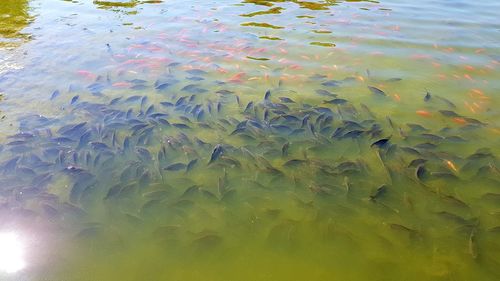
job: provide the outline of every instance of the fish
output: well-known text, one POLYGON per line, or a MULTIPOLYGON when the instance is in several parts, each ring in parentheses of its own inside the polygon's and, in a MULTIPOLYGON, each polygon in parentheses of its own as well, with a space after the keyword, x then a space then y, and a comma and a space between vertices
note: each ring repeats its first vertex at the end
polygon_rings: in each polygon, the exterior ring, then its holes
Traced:
POLYGON ((163 168, 164 170, 171 171, 176 171, 183 170, 187 168, 187 165, 183 163, 175 163, 163 168))
POLYGON ((367 87, 370 91, 373 94, 382 96, 386 96, 386 93, 378 88, 377 88, 373 86, 367 86, 367 87))
POLYGON ((203 89, 198 87, 198 85, 192 84, 186 86, 182 88, 181 87, 181 91, 189 92, 190 93, 195 94, 199 94, 204 93, 209 91, 205 89, 203 89))
POLYGON ((194 159, 190 161, 186 166, 186 172, 188 172, 193 169, 193 168, 197 163, 198 159, 194 159))
POLYGON ((296 102, 291 99, 287 97, 279 97, 279 100, 284 103, 294 103, 296 102))
POLYGON ((284 144, 283 145, 281 149, 282 155, 284 157, 288 156, 288 152, 290 143, 289 142, 287 142, 284 144))
POLYGON ((456 108, 456 105, 454 103, 447 99, 439 96, 436 96, 436 98, 440 99, 442 101, 448 105, 448 106, 452 108, 456 108))
POLYGON ((344 99, 338 98, 334 98, 336 99, 328 100, 324 100, 323 103, 339 105, 344 104, 346 104, 348 101, 344 99))
POLYGON ((479 255, 478 250, 477 240, 476 233, 476 228, 473 228, 470 233, 468 239, 468 252, 471 256, 473 259, 477 259, 479 255))
POLYGON ((54 100, 56 98, 60 95, 60 91, 59 90, 55 90, 52 94, 50 98, 50 100, 54 100))
POLYGON ((78 100, 79 99, 79 95, 75 95, 71 100, 70 103, 71 105, 75 104, 78 100))
POLYGON ((389 82, 398 82, 403 80, 402 78, 396 77, 394 78, 390 78, 384 81, 389 82))
POLYGON ((209 73, 200 69, 189 69, 191 70, 187 70, 186 73, 193 75, 199 76, 200 75, 205 75, 209 73))
POLYGON ((264 100, 269 100, 271 95, 271 91, 269 90, 267 90, 264 96, 264 100))
POLYGON ((425 96, 424 97, 424 101, 427 102, 431 99, 431 93, 427 91, 425 96))
POLYGON ((412 160, 409 164, 408 167, 414 167, 416 168, 427 162, 428 160, 420 158, 412 160))
POLYGON ((201 77, 195 76, 191 77, 187 77, 186 79, 192 81, 202 81, 206 79, 201 77))
POLYGON ((407 124, 406 124, 411 130, 416 132, 417 131, 428 131, 428 129, 418 124, 415 124, 409 123, 407 124))
POLYGON ((177 128, 182 129, 191 129, 191 127, 185 124, 181 123, 172 123, 171 125, 177 128))
POLYGON ((247 112, 253 108, 253 101, 250 101, 245 108, 244 112, 247 112))
POLYGON ((208 164, 209 165, 218 159, 224 152, 224 150, 221 144, 217 144, 214 148, 213 150, 209 161, 208 164))
POLYGON ((234 94, 234 91, 226 90, 227 89, 224 89, 216 91, 217 94, 225 95, 234 94))
POLYGON ((283 164, 284 167, 295 167, 306 163, 308 161, 301 159, 293 159, 288 161, 283 164))
POLYGON ((314 91, 319 95, 332 97, 336 97, 337 95, 330 92, 330 91, 322 89, 318 89, 314 91))
POLYGON ((321 85, 329 87, 338 87, 341 82, 336 80, 331 80, 321 83, 321 85))
POLYGON ((416 168, 415 173, 415 177, 418 181, 422 181, 425 180, 428 175, 428 172, 424 166, 425 165, 420 165, 416 168))
POLYGON ((371 147, 375 146, 379 148, 383 148, 387 147, 388 143, 389 145, 389 139, 391 138, 384 138, 379 140, 378 140, 372 143, 370 146, 371 147))
POLYGON ((142 98, 140 97, 142 96, 133 95, 135 96, 131 96, 124 100, 126 101, 123 102, 127 103, 130 102, 134 102, 142 98))
POLYGON ((158 91, 164 91, 170 87, 172 85, 169 83, 163 83, 161 84, 160 84, 154 88, 158 91))
POLYGON ((460 117, 462 116, 453 111, 449 110, 439 110, 439 111, 443 116, 450 117, 460 117))
POLYGON ((373 193, 369 196, 370 200, 371 201, 375 202, 377 199, 387 192, 387 185, 383 184, 376 189, 374 193, 373 193))
POLYGON ((417 230, 412 229, 401 224, 391 223, 390 226, 390 228, 394 230, 408 233, 410 236, 410 238, 414 238, 420 236, 417 230))

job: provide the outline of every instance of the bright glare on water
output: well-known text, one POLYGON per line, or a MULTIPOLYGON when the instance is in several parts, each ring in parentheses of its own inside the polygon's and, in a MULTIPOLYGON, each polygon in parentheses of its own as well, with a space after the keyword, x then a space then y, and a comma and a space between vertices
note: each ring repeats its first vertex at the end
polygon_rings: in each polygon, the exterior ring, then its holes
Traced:
POLYGON ((23 243, 16 233, 10 232, 6 233, 0 233, 0 271, 6 273, 12 274, 21 270, 26 266, 25 261, 24 254, 25 256, 24 250, 25 251, 23 243))
POLYGON ((431 1, 389 0, 371 1, 227 0, 213 1, 147 0, 109 1, 75 0, 1 0, 0 5, 0 280, 254 280, 440 280, 500 280, 500 63, 500 1, 431 1))

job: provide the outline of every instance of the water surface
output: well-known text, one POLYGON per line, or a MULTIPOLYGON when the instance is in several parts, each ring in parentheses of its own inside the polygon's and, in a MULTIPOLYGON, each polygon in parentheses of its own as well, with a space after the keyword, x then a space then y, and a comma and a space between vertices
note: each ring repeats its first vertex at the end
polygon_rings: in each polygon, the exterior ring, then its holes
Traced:
POLYGON ((329 1, 82 1, 5 1, 0 4, 0 142, 0 233, 15 233, 24 244, 24 265, 1 273, 2 278, 17 280, 468 280, 497 280, 500 276, 500 171, 498 157, 500 145, 499 53, 500 26, 496 12, 500 7, 496 1, 329 1))

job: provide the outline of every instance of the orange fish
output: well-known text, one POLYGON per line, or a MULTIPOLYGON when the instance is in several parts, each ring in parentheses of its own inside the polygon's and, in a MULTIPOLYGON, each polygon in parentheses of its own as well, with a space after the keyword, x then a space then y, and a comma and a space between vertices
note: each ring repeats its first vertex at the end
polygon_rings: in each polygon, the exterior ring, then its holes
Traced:
POLYGON ((79 70, 76 72, 80 75, 90 79, 95 79, 97 76, 89 71, 83 70, 79 70))
POLYGON ((228 79, 229 82, 238 83, 242 82, 241 78, 242 78, 247 74, 244 72, 239 72, 228 79))
POLYGON ((454 122, 461 125, 465 125, 467 123, 465 119, 458 117, 456 117, 452 119, 453 121, 454 122))
POLYGON ((113 83, 112 86, 115 87, 130 87, 132 84, 128 82, 115 82, 117 83, 113 83))
POLYGON ((446 165, 452 170, 455 172, 459 172, 458 171, 456 167, 453 162, 452 162, 449 160, 445 160, 446 165))
POLYGON ((424 110, 417 110, 416 113, 421 116, 426 117, 430 117, 433 115, 429 112, 424 110))
POLYGON ((468 65, 464 66, 465 69, 469 71, 473 71, 476 69, 474 67, 470 65, 468 65))

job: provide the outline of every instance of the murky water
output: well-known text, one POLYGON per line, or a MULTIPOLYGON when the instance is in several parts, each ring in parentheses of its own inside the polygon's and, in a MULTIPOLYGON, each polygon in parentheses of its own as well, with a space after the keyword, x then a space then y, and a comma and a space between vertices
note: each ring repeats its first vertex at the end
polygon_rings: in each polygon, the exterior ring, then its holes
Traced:
POLYGON ((500 96, 499 63, 500 26, 497 1, 323 1, 127 1, 31 1, 9 0, 0 2, 0 143, 0 240, 19 239, 18 243, 0 241, 0 277, 9 280, 498 280, 500 276, 500 96))

